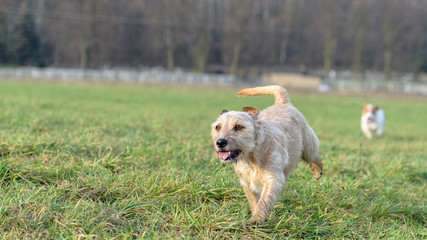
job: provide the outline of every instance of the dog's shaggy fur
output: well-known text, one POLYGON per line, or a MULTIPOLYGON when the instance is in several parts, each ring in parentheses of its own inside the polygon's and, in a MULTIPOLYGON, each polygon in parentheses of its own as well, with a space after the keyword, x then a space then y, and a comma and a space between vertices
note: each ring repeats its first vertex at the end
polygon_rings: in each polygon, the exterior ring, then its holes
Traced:
POLYGON ((215 149, 223 163, 233 164, 251 208, 252 214, 251 222, 263 222, 273 208, 292 169, 296 167, 299 159, 303 159, 309 166, 316 180, 320 178, 323 172, 321 160, 318 151, 319 142, 317 137, 302 115, 290 102, 286 89, 280 86, 268 86, 240 90, 239 95, 275 95, 275 105, 269 107, 261 112, 253 107, 244 107, 241 112, 223 110, 218 118, 212 125, 211 133, 215 149))

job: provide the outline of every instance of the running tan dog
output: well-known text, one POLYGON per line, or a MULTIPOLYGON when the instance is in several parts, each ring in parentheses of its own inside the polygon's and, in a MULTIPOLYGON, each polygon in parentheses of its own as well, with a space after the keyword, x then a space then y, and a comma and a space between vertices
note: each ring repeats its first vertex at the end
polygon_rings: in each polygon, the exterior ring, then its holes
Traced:
POLYGON ((252 214, 251 222, 263 222, 273 208, 278 198, 292 169, 294 169, 301 158, 308 163, 316 180, 322 176, 322 164, 318 152, 319 140, 303 116, 290 102, 286 89, 280 86, 267 86, 240 90, 239 95, 275 95, 275 105, 269 107, 261 112, 253 107, 244 107, 241 112, 223 110, 218 118, 212 125, 211 133, 216 152, 223 163, 233 164, 251 208, 252 214))

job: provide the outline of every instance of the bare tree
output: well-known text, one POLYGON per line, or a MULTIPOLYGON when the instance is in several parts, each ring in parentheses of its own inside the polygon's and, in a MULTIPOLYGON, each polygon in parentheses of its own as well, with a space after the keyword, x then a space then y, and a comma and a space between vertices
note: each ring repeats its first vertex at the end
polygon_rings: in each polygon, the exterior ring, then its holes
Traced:
POLYGON ((79 39, 80 61, 80 68, 85 69, 91 66, 91 62, 93 55, 92 48, 96 40, 94 35, 95 27, 95 23, 96 5, 96 1, 87 2, 83 0, 79 0, 79 8, 78 8, 81 12, 85 12, 86 7, 89 9, 89 16, 87 20, 87 24, 80 24, 79 29, 79 39))
POLYGON ((388 2, 387 1, 384 5, 384 10, 382 26, 383 33, 384 53, 384 69, 385 79, 388 83, 391 77, 391 66, 393 41, 396 33, 396 29, 391 25, 390 6, 388 2))
POLYGON ((280 17, 282 20, 284 25, 283 30, 283 36, 280 44, 279 59, 279 63, 281 64, 285 64, 287 59, 288 53, 288 49, 289 45, 290 37, 294 30, 297 12, 297 8, 296 4, 294 0, 288 0, 290 1, 286 1, 285 5, 282 10, 282 15, 281 13, 280 17))
POLYGON ((353 65, 352 67, 355 78, 355 80, 360 80, 360 75, 362 71, 363 65, 362 53, 363 51, 364 37, 366 29, 365 24, 366 26, 366 3, 362 0, 356 0, 353 2, 354 24, 356 28, 354 39, 354 45, 353 43, 354 48, 353 65))
POLYGON ((323 14, 323 25, 324 38, 323 61, 323 69, 325 74, 329 73, 333 66, 333 56, 337 43, 336 30, 336 25, 335 25, 337 21, 335 13, 337 2, 336 0, 329 0, 324 2, 323 11, 322 16, 323 14))
POLYGON ((193 42, 194 42, 192 51, 193 61, 193 67, 196 72, 204 72, 206 69, 209 51, 210 47, 209 44, 211 29, 213 25, 213 6, 214 8, 213 2, 209 1, 196 1, 192 4, 197 8, 191 20, 195 25, 195 29, 193 32, 193 42))
POLYGON ((174 8, 173 3, 173 1, 169 0, 163 0, 161 5, 160 6, 161 8, 159 13, 162 17, 163 22, 164 26, 164 41, 166 52, 166 65, 168 70, 172 70, 175 66, 175 58, 174 54, 175 50, 175 46, 173 28, 173 21, 174 21, 173 17, 175 17, 175 13, 176 9, 172 9, 174 8))
POLYGON ((228 38, 224 43, 228 45, 224 50, 231 53, 231 59, 227 59, 230 74, 238 74, 238 69, 241 57, 242 50, 244 45, 245 38, 247 33, 247 28, 249 24, 248 19, 249 21, 249 4, 244 4, 245 0, 235 0, 230 2, 230 4, 225 4, 225 10, 227 14, 226 24, 224 30, 225 37, 228 38))

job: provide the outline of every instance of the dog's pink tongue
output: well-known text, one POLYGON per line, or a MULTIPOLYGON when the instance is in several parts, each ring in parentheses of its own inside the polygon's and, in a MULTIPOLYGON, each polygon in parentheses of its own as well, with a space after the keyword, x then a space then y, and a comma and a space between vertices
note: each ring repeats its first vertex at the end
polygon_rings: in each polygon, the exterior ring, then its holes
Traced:
POLYGON ((223 160, 226 160, 229 156, 230 155, 229 152, 218 152, 219 158, 223 160))

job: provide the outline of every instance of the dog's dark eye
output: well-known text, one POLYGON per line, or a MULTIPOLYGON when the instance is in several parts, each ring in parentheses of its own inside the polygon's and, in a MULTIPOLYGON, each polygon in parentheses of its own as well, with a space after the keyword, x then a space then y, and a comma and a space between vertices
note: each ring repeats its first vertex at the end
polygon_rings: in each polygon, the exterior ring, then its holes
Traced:
POLYGON ((221 126, 219 125, 218 125, 215 127, 216 131, 220 131, 221 130, 221 126))
POLYGON ((244 127, 240 125, 236 125, 234 128, 234 130, 239 131, 237 130, 242 130, 244 127))

